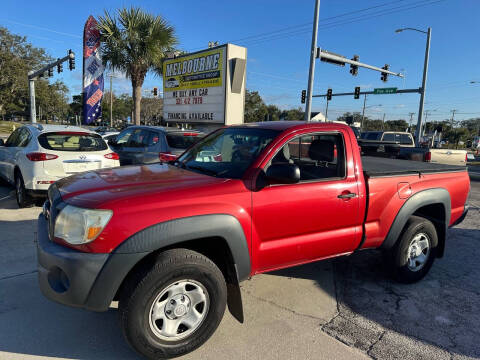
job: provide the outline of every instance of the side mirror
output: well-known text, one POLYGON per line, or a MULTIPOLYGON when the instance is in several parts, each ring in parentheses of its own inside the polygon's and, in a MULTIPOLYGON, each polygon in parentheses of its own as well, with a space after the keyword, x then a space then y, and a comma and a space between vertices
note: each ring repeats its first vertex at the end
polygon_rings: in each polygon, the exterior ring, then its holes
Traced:
POLYGON ((3 139, 0 139, 0 146, 5 146, 5 143, 3 139))
POLYGON ((300 182, 300 170, 298 166, 294 164, 289 164, 283 163, 285 164, 273 164, 267 169, 266 174, 267 180, 272 184, 292 184, 300 182))

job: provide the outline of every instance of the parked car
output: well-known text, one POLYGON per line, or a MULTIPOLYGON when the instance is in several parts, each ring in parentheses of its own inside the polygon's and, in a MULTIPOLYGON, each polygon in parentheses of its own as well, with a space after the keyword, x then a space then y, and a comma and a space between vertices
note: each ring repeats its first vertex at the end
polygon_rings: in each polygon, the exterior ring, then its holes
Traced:
MULTIPOLYGON (((115 141, 117 137, 120 132, 116 131, 114 132, 106 132, 105 134, 101 135, 103 140, 108 144, 110 140, 115 141)), ((113 148, 110 145, 108 146, 111 148, 113 148)))
POLYGON ((0 176, 9 182, 15 185, 17 203, 21 208, 32 204, 37 197, 45 197, 50 184, 69 175, 90 170, 119 166, 119 160, 118 155, 110 150, 99 134, 83 128, 71 126, 30 124, 23 126, 14 131, 5 142, 0 139, 0 176))
POLYGON ((415 147, 415 143, 412 134, 408 132, 381 131, 367 131, 362 133, 360 138, 363 140, 367 140, 389 142, 393 142, 398 143, 402 147, 415 147))
POLYGON ((100 126, 96 128, 93 130, 101 135, 104 135, 108 133, 114 132, 118 132, 118 130, 112 127, 108 126, 100 126))
POLYGON ((227 304, 234 317, 242 323, 244 318, 239 282, 260 273, 374 248, 383 250, 393 277, 399 282, 412 283, 420 280, 428 273, 435 259, 444 256, 448 228, 462 222, 468 210, 469 176, 465 167, 369 157, 362 158, 354 132, 349 126, 331 123, 279 122, 275 121, 222 128, 212 133, 186 151, 172 164, 153 164, 94 171, 57 182, 49 188, 49 198, 38 221, 38 275, 41 292, 47 297, 62 304, 98 311, 106 311, 113 300, 117 300, 123 333, 133 348, 148 358, 162 359, 179 356, 198 348, 214 333, 222 318, 227 304))
POLYGON ((152 126, 130 126, 118 134, 116 138, 109 141, 108 143, 115 152, 119 154, 121 165, 144 164, 156 163, 161 161, 165 162, 174 160, 189 147, 197 142, 204 134, 198 131, 192 130, 182 130, 175 128, 168 128, 152 126))
POLYGON ((428 162, 451 165, 465 166, 467 159, 467 152, 464 150, 460 150, 437 148, 426 146, 415 146, 413 137, 410 133, 402 132, 393 132, 371 131, 362 133, 359 143, 362 149, 362 154, 367 155, 428 162))

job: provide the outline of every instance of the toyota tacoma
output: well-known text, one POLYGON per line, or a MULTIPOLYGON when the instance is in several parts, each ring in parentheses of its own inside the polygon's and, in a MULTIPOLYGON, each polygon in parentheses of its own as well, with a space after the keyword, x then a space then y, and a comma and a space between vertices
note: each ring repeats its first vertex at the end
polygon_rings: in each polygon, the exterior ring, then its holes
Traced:
POLYGON ((469 178, 465 167, 362 156, 354 133, 348 126, 332 123, 268 122, 220 128, 194 145, 173 162, 105 169, 81 173, 58 181, 49 188, 48 197, 38 221, 38 275, 41 291, 46 297, 59 303, 95 311, 105 311, 117 300, 121 327, 128 343, 147 358, 160 359, 183 355, 202 345, 216 330, 227 307, 236 319, 243 323, 243 310, 239 283, 259 273, 353 253, 365 249, 382 249, 394 279, 404 283, 413 283, 425 277, 436 258, 444 256, 447 229, 462 221, 468 211, 469 178))

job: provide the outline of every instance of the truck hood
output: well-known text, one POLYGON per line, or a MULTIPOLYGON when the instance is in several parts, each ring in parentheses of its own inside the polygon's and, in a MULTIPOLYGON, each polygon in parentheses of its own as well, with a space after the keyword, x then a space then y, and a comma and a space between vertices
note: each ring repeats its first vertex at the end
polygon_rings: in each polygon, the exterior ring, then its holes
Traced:
POLYGON ((63 199, 68 202, 83 203, 87 202, 89 207, 94 207, 99 204, 114 200, 119 200, 131 197, 162 192, 187 189, 191 191, 193 187, 204 186, 227 181, 225 179, 213 177, 178 168, 170 165, 160 164, 129 166, 99 170, 82 173, 68 177, 58 181, 56 185, 63 199))

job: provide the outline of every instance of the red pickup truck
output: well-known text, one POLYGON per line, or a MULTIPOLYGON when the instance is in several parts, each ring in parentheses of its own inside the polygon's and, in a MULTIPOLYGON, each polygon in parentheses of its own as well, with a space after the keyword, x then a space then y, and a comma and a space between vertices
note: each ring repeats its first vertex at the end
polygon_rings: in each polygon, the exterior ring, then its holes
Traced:
POLYGON ((468 209, 469 177, 465 167, 379 158, 362 157, 353 131, 347 126, 331 123, 269 122, 222 128, 212 133, 181 155, 175 162, 107 169, 83 173, 59 181, 50 187, 47 200, 38 221, 38 272, 40 287, 45 296, 60 303, 96 311, 104 311, 117 299, 124 336, 134 349, 150 359, 174 357, 190 352, 204 343, 214 332, 222 319, 226 306, 239 321, 244 322, 239 282, 260 273, 373 248, 383 249, 394 278, 401 282, 416 282, 426 275, 435 259, 444 255, 447 228, 462 221, 468 209))

